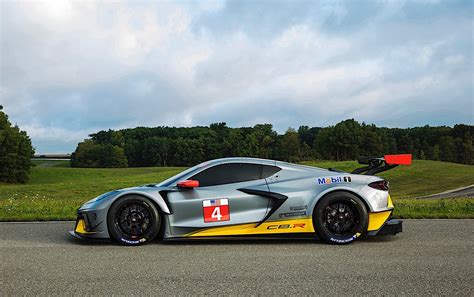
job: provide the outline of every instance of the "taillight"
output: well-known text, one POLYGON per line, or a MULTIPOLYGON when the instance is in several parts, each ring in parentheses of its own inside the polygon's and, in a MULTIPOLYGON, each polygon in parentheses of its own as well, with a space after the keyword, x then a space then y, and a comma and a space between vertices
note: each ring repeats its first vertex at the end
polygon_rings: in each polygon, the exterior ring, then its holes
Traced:
POLYGON ((376 189, 386 191, 390 190, 389 189, 389 182, 385 180, 380 180, 382 181, 371 182, 373 183, 368 184, 368 186, 373 188, 376 189))

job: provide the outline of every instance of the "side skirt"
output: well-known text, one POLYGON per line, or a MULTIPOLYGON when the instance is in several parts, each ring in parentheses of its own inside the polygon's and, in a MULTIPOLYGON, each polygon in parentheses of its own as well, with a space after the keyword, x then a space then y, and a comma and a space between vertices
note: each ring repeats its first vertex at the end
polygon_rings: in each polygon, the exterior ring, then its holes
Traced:
POLYGON ((211 241, 226 240, 230 241, 253 240, 262 240, 266 239, 275 240, 284 240, 307 239, 316 239, 317 237, 316 233, 288 233, 284 234, 266 234, 244 235, 234 235, 212 236, 188 237, 176 237, 166 238, 162 241, 169 242, 192 241, 211 241))

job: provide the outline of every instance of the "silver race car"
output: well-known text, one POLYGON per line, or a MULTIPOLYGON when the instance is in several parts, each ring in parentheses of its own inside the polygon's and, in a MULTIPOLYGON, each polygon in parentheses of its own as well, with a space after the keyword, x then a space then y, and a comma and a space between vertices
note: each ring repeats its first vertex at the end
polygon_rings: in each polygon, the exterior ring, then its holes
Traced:
POLYGON ((402 231, 402 221, 390 220, 393 206, 389 193, 389 183, 375 174, 392 168, 400 164, 410 165, 412 155, 388 155, 380 158, 360 158, 359 163, 367 165, 348 173, 333 168, 329 170, 271 160, 248 158, 226 158, 209 161, 190 168, 160 183, 112 191, 101 195, 83 204, 79 209, 75 229, 69 233, 78 239, 112 239, 125 245, 139 245, 157 238, 165 240, 202 238, 255 236, 266 237, 282 236, 287 237, 297 236, 316 237, 328 243, 347 244, 362 236, 394 234, 402 231))

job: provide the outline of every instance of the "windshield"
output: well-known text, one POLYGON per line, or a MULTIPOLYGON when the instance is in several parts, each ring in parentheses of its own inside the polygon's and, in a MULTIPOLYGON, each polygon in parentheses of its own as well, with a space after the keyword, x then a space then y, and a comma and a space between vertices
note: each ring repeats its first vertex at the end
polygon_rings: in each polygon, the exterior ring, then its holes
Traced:
POLYGON ((200 170, 208 164, 208 162, 204 162, 204 163, 199 164, 188 169, 178 174, 167 179, 156 185, 156 186, 161 187, 167 187, 172 185, 186 176, 196 172, 200 170))

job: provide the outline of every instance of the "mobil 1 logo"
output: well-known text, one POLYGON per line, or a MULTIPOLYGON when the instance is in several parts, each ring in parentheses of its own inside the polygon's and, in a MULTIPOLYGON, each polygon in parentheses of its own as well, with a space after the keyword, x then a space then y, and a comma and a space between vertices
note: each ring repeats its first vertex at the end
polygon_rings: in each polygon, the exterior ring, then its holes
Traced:
POLYGON ((351 177, 349 176, 334 176, 332 177, 326 177, 318 178, 317 181, 319 185, 325 185, 343 183, 350 183, 351 181, 351 177))

